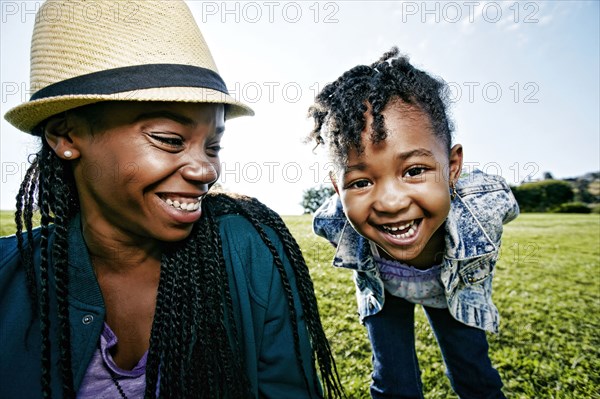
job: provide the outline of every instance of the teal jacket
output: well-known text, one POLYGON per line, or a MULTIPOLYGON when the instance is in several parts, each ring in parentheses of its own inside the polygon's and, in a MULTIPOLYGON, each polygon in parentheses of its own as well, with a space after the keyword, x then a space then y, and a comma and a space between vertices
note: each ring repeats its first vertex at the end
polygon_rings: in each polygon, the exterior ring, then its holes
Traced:
MULTIPOLYGON (((280 277, 271 254, 248 220, 238 214, 218 217, 224 257, 229 275, 235 319, 246 371, 256 398, 297 398, 320 397, 320 393, 308 392, 294 353, 293 333, 287 304, 280 277)), ((16 236, 0 237, 0 399, 41 398, 41 381, 40 329, 37 319, 31 323, 32 317, 24 270, 21 266, 16 236)), ((70 293, 69 304, 71 331, 72 367, 75 390, 79 388, 93 353, 96 349, 103 326, 105 315, 103 298, 91 264, 80 226, 80 219, 76 216, 69 231, 70 293)), ((302 358, 307 377, 315 375, 309 338, 302 314, 299 298, 296 297, 302 358)), ((291 285, 295 287, 294 274, 275 231, 264 227, 272 241, 276 246, 287 270, 291 285)), ((59 397, 61 391, 58 367, 53 367, 52 392, 59 397)), ((51 307, 51 340, 56 343, 57 335, 56 309, 51 307)), ((39 263, 40 232, 38 228, 34 232, 35 261, 39 263)), ((58 353, 51 355, 57 360, 58 353)))

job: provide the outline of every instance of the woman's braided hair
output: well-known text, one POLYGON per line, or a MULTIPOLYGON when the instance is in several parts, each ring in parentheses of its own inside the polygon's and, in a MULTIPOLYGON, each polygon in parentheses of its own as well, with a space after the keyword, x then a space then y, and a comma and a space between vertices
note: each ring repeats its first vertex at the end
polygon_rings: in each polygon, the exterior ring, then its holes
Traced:
MULTIPOLYGON (((250 388, 237 350, 239 341, 234 326, 232 300, 216 217, 226 214, 241 214, 250 221, 270 251, 284 287, 294 333, 294 346, 298 364, 310 393, 309 384, 319 385, 316 375, 307 376, 301 362, 298 329, 298 310, 294 303, 293 289, 279 253, 267 235, 264 225, 274 230, 282 242, 293 271, 304 318, 313 349, 312 362, 318 364, 325 397, 344 397, 332 354, 321 324, 311 278, 299 246, 279 216, 253 198, 221 194, 208 194, 202 202, 203 216, 195 225, 189 237, 181 242, 167 245, 161 261, 161 273, 146 369, 146 398, 156 397, 156 385, 160 383, 160 395, 165 397, 230 398, 245 398, 250 396, 250 388), (225 325, 233 326, 229 333, 225 325)), ((78 211, 78 202, 71 167, 55 155, 38 128, 37 134, 42 136, 42 146, 27 172, 17 197, 16 217, 18 245, 23 261, 33 310, 39 317, 41 329, 42 392, 44 397, 52 397, 51 386, 50 298, 49 291, 52 283, 56 289, 60 356, 59 363, 64 398, 75 398, 71 364, 68 299, 68 225, 78 211), (33 259, 33 220, 36 209, 41 213, 41 264, 39 268, 39 290, 33 259), (54 229, 54 242, 49 243, 50 229, 54 229), (49 262, 50 251, 54 262, 49 262)))
POLYGON ((395 47, 383 55, 378 61, 370 65, 359 65, 347 71, 335 81, 325 86, 317 96, 314 105, 309 108, 309 116, 315 120, 314 128, 308 137, 309 141, 313 140, 319 145, 326 143, 335 166, 344 166, 350 149, 356 150, 360 154, 363 150, 361 135, 366 126, 365 114, 370 108, 373 119, 370 138, 374 144, 385 140, 387 133, 382 112, 389 103, 398 100, 406 104, 414 105, 429 116, 434 133, 444 144, 449 152, 453 127, 448 115, 449 89, 443 80, 435 78, 410 64, 408 57, 399 55, 399 50, 395 47))

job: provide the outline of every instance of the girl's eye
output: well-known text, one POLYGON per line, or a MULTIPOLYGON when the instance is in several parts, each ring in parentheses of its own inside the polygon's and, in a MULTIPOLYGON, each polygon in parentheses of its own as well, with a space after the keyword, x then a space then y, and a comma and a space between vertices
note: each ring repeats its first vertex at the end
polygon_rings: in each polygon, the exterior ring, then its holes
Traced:
POLYGON ((426 171, 426 168, 424 167, 412 167, 406 172, 405 176, 408 177, 414 177, 420 175, 426 171))
POLYGON ((160 143, 173 148, 180 148, 182 147, 184 142, 182 138, 178 136, 172 135, 171 135, 150 134, 151 137, 156 140, 160 142, 160 143))
POLYGON ((359 180, 349 183, 346 187, 346 189, 350 189, 354 188, 358 189, 365 188, 371 185, 371 183, 367 180, 362 179, 364 180, 359 180))

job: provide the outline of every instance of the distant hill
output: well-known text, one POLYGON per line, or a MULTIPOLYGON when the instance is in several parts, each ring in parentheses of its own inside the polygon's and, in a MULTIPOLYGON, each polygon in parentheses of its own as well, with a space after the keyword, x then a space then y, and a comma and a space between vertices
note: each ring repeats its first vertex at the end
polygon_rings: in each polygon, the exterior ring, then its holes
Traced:
POLYGON ((575 195, 575 200, 587 203, 600 203, 600 172, 590 172, 578 177, 562 179, 572 185, 575 195))

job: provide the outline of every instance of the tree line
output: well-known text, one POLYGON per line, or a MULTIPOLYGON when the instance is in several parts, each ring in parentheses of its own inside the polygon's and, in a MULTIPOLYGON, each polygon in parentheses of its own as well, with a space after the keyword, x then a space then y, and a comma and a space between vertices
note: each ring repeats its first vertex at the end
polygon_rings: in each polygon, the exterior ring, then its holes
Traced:
MULTIPOLYGON (((547 171, 542 180, 525 182, 517 186, 510 186, 522 212, 547 212, 570 213, 600 213, 600 172, 592 172, 580 177, 560 180, 555 178, 547 171)), ((331 185, 321 185, 304 190, 301 204, 305 213, 314 213, 323 202, 335 192, 331 185)))

